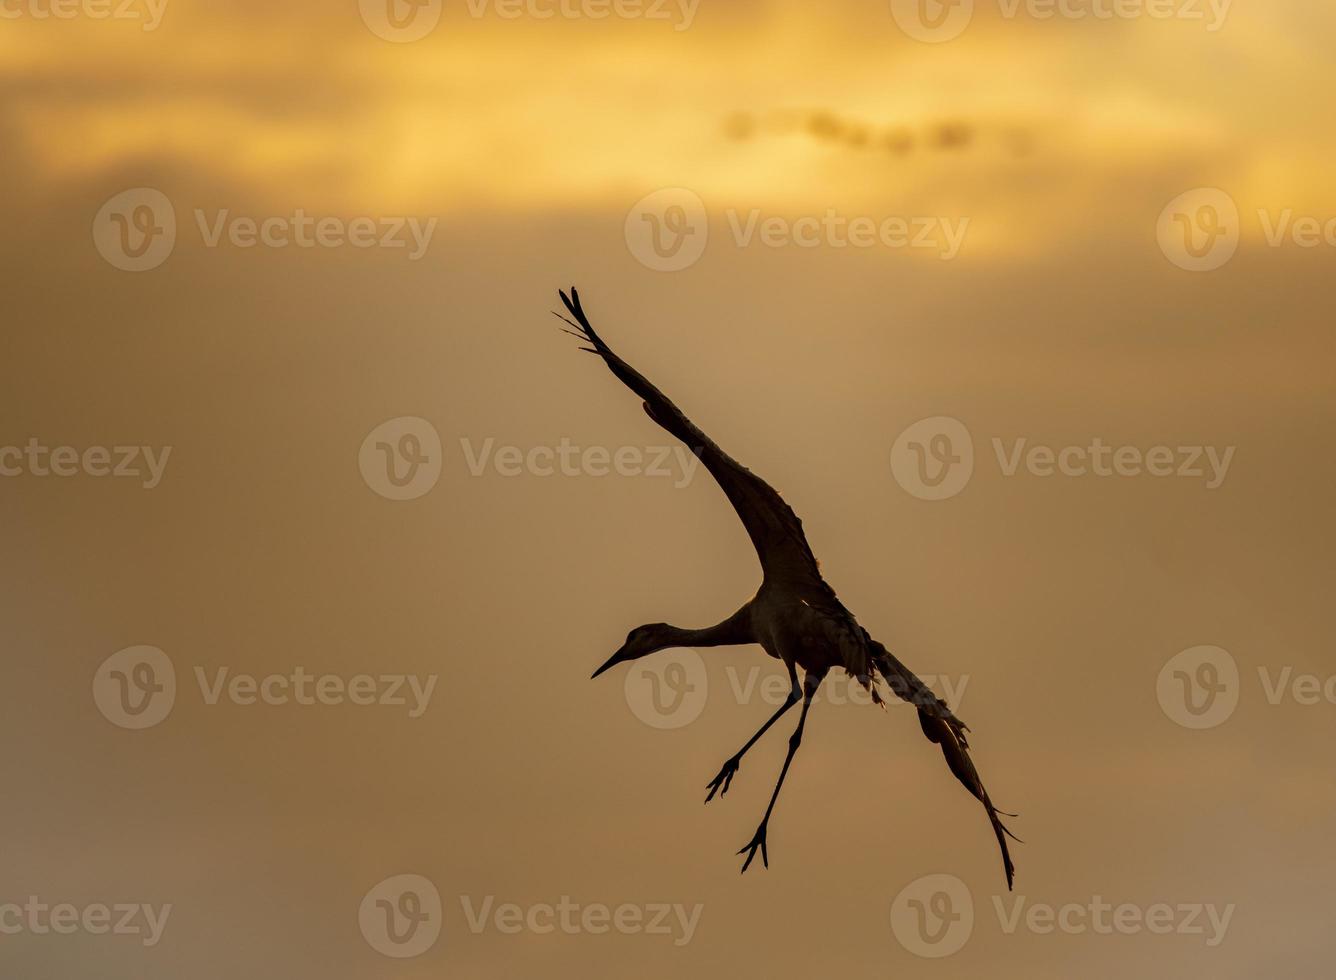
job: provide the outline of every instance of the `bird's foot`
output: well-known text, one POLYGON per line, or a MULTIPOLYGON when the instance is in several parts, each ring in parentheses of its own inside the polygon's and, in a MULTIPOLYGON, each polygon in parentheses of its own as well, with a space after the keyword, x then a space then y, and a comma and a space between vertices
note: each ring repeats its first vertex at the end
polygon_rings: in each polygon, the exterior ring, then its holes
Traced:
POLYGON ((740 760, 735 756, 726 761, 718 774, 707 786, 709 794, 704 802, 709 803, 717 793, 722 797, 726 795, 733 779, 740 767, 740 760))
POLYGON ((766 840, 768 820, 761 823, 751 841, 736 853, 747 855, 741 871, 743 874, 749 868, 759 848, 765 868, 768 868, 768 854, 766 840))

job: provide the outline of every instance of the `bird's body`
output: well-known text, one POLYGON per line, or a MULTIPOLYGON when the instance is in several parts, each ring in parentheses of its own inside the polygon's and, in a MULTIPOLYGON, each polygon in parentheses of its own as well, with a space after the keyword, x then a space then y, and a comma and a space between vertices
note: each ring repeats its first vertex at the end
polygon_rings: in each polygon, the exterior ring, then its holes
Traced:
POLYGON ((771 655, 811 673, 824 673, 842 668, 866 686, 870 685, 870 660, 856 619, 829 589, 815 589, 804 585, 764 583, 749 606, 756 642, 771 655))
POLYGON ((884 681, 896 696, 915 705, 925 737, 939 745, 953 774, 984 805, 1000 846, 1009 888, 1015 873, 1005 839, 1011 834, 1002 824, 968 754, 967 728, 931 690, 867 632, 838 598, 823 576, 796 515, 772 487, 727 455, 656 388, 608 347, 589 324, 576 291, 560 296, 573 321, 559 314, 589 346, 582 349, 600 356, 615 375, 644 400, 644 408, 651 419, 686 444, 700 458, 732 503, 759 556, 764 577, 756 596, 720 624, 702 629, 685 629, 658 622, 632 629, 622 647, 594 673, 595 677, 616 664, 638 659, 668 647, 703 647, 756 644, 785 664, 791 683, 789 697, 708 785, 707 801, 726 793, 745 753, 784 713, 801 701, 801 718, 789 741, 789 750, 769 805, 754 838, 739 853, 746 853, 745 872, 758 850, 768 867, 767 826, 783 781, 799 745, 814 692, 831 670, 844 670, 869 691, 875 703, 883 703, 878 686, 884 681))

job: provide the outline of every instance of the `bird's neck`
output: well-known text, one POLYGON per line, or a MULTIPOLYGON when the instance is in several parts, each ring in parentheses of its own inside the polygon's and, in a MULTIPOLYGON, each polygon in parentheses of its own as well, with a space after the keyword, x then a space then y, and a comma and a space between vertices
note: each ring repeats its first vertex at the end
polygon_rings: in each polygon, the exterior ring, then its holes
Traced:
POLYGON ((677 627, 669 625, 664 627, 664 647, 708 647, 724 645, 741 645, 753 642, 751 634, 749 611, 745 607, 727 619, 713 626, 697 629, 677 627))

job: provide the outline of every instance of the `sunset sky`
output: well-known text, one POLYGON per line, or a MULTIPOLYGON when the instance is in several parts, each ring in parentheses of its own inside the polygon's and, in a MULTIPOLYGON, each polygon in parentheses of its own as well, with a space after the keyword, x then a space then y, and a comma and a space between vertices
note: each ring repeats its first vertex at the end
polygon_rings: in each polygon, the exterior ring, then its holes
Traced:
POLYGON ((1330 602, 1336 399, 1331 395, 1336 200, 1330 191, 1333 8, 1292 0, 1071 0, 1052 18, 1043 0, 965 4, 508 0, 407 3, 114 0, 105 20, 91 0, 49 17, 49 0, 0 1, 0 170, 6 297, 0 425, 5 813, 1 819, 0 974, 31 980, 84 977, 418 980, 449 977, 1073 977, 1313 978, 1329 971, 1335 698, 1330 602), (815 708, 769 832, 770 869, 737 870, 783 758, 787 717, 748 755, 728 797, 702 806, 705 784, 775 707, 763 693, 783 669, 751 647, 588 676, 639 623, 712 624, 754 595, 757 561, 723 494, 548 313, 572 282, 607 341, 795 507, 831 582, 868 631, 953 699, 997 803, 1017 812, 1016 892, 1007 894, 988 824, 905 708, 846 704, 838 681, 815 708), (407 704, 242 703, 217 678, 291 677, 403 675, 407 704), (376 948, 377 888, 403 874, 430 880, 440 894, 439 939, 411 958, 376 948), (49 904, 172 906, 159 936, 41 933, 19 909, 33 896, 49 904), (478 909, 514 905, 530 924, 563 902, 697 916, 676 932, 506 927, 478 909), (116 722, 115 671, 132 680, 144 646, 162 651, 176 675, 171 712, 139 731, 116 722), (1089 452, 1096 442, 1145 459, 1164 446, 1177 475, 1047 473, 1027 449, 1089 452), (973 901, 973 932, 954 949, 905 939, 914 914, 929 914, 946 875, 973 901), (911 448, 963 430, 974 472, 949 492, 915 484, 911 448), (1170 697, 1180 681, 1221 678, 1237 708, 1208 727, 1170 697), (1171 909, 1172 929, 1107 935, 1089 925, 1098 904, 1171 909), (385 483, 382 449, 422 454, 427 483, 385 483), (665 725, 652 701, 685 677, 704 700, 665 725), (940 14, 959 34, 920 41, 903 27, 914 11, 940 14), (78 451, 70 477, 33 465, 29 444, 78 451), (141 447, 142 478, 112 475, 118 447, 141 447), (1044 910, 1084 909, 1071 928, 1044 929, 1044 910), (604 470, 619 451, 665 472, 604 470), (1190 450, 1206 472, 1177 473, 1190 450))

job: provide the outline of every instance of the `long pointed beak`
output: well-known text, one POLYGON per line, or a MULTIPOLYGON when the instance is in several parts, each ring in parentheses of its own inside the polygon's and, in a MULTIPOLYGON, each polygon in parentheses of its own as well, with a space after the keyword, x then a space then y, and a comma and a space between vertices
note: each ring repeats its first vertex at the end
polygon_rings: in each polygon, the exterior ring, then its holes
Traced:
POLYGON ((591 679, 597 678, 598 676, 625 659, 626 646, 624 646, 615 653, 591 675, 591 679))

